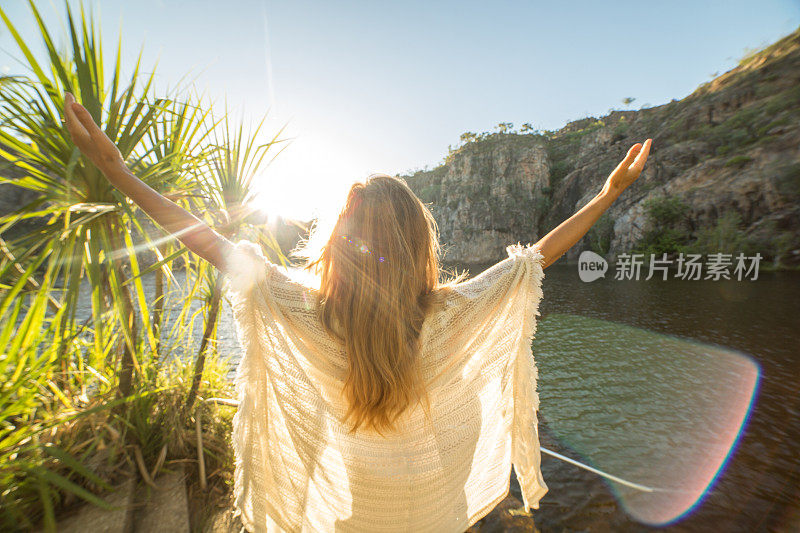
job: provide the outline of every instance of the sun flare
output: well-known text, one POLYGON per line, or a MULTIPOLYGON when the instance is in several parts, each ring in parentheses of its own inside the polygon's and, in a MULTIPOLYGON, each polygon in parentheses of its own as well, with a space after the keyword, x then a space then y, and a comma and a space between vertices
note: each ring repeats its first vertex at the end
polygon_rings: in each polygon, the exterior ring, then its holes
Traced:
POLYGON ((281 217, 299 220, 308 220, 339 209, 351 184, 371 173, 366 164, 366 158, 361 157, 357 149, 330 138, 324 139, 310 135, 295 138, 287 148, 255 179, 256 193, 255 207, 272 217, 281 217))

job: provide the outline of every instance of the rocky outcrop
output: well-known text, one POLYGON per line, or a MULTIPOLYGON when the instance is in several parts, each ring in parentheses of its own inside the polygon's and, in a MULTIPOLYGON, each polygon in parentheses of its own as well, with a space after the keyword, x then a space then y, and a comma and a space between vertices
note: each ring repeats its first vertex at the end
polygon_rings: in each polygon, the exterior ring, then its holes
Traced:
POLYGON ((476 261, 488 261, 502 253, 505 244, 529 238, 533 229, 540 225, 541 212, 530 208, 537 198, 541 198, 549 187, 547 154, 544 145, 535 143, 525 146, 512 146, 507 143, 497 143, 493 146, 469 146, 449 164, 431 174, 432 180, 420 194, 433 204, 431 208, 438 223, 442 237, 445 261, 462 262, 465 257, 476 261))
MULTIPOLYGON (((653 149, 644 173, 607 212, 612 225, 608 248, 599 252, 612 256, 633 249, 653 224, 646 208, 649 198, 674 197, 687 206, 687 226, 691 236, 716 224, 725 213, 736 213, 740 230, 767 258, 775 254, 777 245, 791 256, 787 263, 800 262, 800 130, 800 30, 741 62, 739 66, 701 87, 682 100, 637 111, 615 111, 606 116, 571 122, 559 131, 527 134, 507 133, 482 136, 453 151, 441 167, 404 176, 414 191, 430 205, 440 229, 446 262, 467 263, 495 261, 504 257, 504 246, 515 241, 532 242, 573 214, 600 190, 607 177, 632 144, 653 137, 653 149)), ((592 246, 590 234, 567 254, 568 260, 592 246)))

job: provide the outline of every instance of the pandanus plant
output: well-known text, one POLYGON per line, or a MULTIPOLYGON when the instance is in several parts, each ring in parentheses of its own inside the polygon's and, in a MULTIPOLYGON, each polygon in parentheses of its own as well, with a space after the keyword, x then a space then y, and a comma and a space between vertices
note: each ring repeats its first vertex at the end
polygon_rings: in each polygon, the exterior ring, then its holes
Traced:
MULTIPOLYGON (((123 453, 137 442, 157 454, 170 438, 152 412, 153 397, 165 390, 156 381, 159 369, 165 294, 175 260, 184 260, 188 291, 171 336, 187 340, 185 323, 194 297, 206 292, 205 327, 188 406, 197 393, 205 364, 205 348, 212 343, 219 312, 219 281, 205 262, 193 256, 173 237, 144 222, 148 218, 109 184, 100 171, 77 151, 62 123, 65 91, 73 93, 119 149, 129 167, 144 182, 186 208, 199 213, 233 239, 247 222, 246 205, 252 199, 253 179, 276 138, 260 146, 255 140, 262 126, 249 133, 213 117, 200 100, 153 99, 153 74, 143 75, 140 56, 129 75, 122 77, 120 41, 111 70, 104 67, 100 28, 81 10, 78 20, 66 4, 67 49, 57 49, 38 9, 29 2, 46 53, 39 59, 0 7, 0 17, 18 46, 29 71, 26 76, 0 77, 0 180, 36 193, 34 200, 0 219, 0 374, 0 478, 0 524, 33 527, 37 516, 26 511, 38 507, 45 517, 45 529, 54 530, 54 508, 66 492, 102 505, 84 486, 102 487, 104 483, 81 463, 110 437, 123 453), (76 444, 63 439, 73 421, 96 413, 104 418, 90 424, 95 435, 76 444), (88 321, 78 324, 80 285, 90 288, 91 313, 88 321), (29 218, 44 221, 32 230, 6 242, 3 238, 29 218), (148 302, 142 276, 153 272, 156 283, 156 296, 148 302), (142 251, 155 253, 157 261, 144 269, 138 261, 142 251), (107 409, 127 405, 124 416, 105 417, 107 409), (2 167, 13 166, 15 179, 2 174, 2 167)), ((163 464, 163 453, 153 469, 163 464)))
MULTIPOLYGON (((0 387, 0 529, 7 531, 36 529, 36 517, 27 512, 31 507, 41 506, 46 531, 55 531, 53 504, 59 490, 84 499, 97 505, 107 507, 106 503, 79 484, 82 480, 107 489, 106 483, 64 450, 62 444, 53 442, 53 429, 68 427, 79 416, 98 411, 97 405, 81 405, 82 400, 72 394, 75 385, 81 387, 80 377, 65 387, 55 382, 57 368, 55 362, 62 356, 60 348, 51 342, 60 325, 61 317, 66 311, 65 307, 48 316, 46 291, 34 291, 24 298, 26 280, 42 261, 38 260, 10 286, 5 286, 0 303, 0 387)), ((52 267, 47 267, 41 277, 45 283, 52 274, 52 267)))
POLYGON ((168 193, 196 189, 192 167, 197 164, 198 145, 203 139, 198 126, 203 120, 194 106, 177 106, 168 100, 150 98, 154 73, 144 77, 140 68, 141 54, 128 78, 122 78, 120 41, 110 76, 104 67, 101 31, 82 11, 79 23, 66 4, 69 47, 64 54, 58 50, 34 2, 29 2, 49 61, 41 63, 1 8, 0 15, 20 49, 31 74, 23 76, 0 78, 0 158, 12 163, 21 177, 7 181, 38 194, 33 201, 0 220, 0 234, 25 219, 38 216, 48 222, 8 244, 4 261, 14 263, 17 273, 36 258, 45 257, 53 272, 51 279, 63 283, 55 299, 67 308, 60 328, 53 337, 55 343, 63 342, 59 331, 66 330, 75 319, 80 285, 86 279, 90 287, 95 354, 104 354, 112 360, 109 374, 118 376, 119 393, 127 396, 134 390, 134 374, 142 375, 140 340, 156 355, 158 334, 145 296, 137 250, 131 235, 136 228, 146 241, 150 240, 133 205, 113 188, 96 167, 78 153, 61 121, 65 91, 73 92, 117 146, 135 175, 156 189, 168 193), (123 339, 120 343, 105 335, 107 322, 114 322, 123 339), (122 345, 113 355, 116 344, 122 345))
MULTIPOLYGON (((261 169, 279 154, 283 148, 278 149, 283 140, 279 140, 282 128, 268 142, 256 144, 266 117, 262 118, 252 130, 246 130, 241 122, 238 127, 231 124, 226 110, 221 120, 214 122, 213 136, 215 149, 205 159, 200 181, 211 215, 220 234, 233 241, 239 238, 246 226, 258 226, 261 221, 253 219, 256 190, 253 183, 259 176, 261 169)), ((205 293, 207 308, 201 342, 195 361, 195 371, 185 406, 186 412, 193 406, 202 377, 207 349, 214 338, 219 319, 222 296, 222 285, 219 273, 208 268, 205 273, 207 284, 205 293)), ((268 231, 256 231, 257 236, 283 260, 278 243, 268 231)))
MULTIPOLYGON (((14 241, 15 263, 26 264, 36 257, 46 257, 54 271, 53 278, 64 281, 59 302, 67 306, 62 331, 75 317, 80 284, 85 277, 90 281, 96 355, 106 353, 112 348, 102 336, 104 315, 118 321, 124 336, 124 346, 119 366, 119 390, 124 395, 130 394, 136 359, 137 331, 134 313, 134 293, 141 298, 145 295, 140 281, 132 287, 123 286, 123 268, 127 262, 135 275, 139 267, 127 229, 131 226, 131 208, 112 188, 97 168, 83 159, 73 145, 61 122, 64 91, 70 91, 78 95, 86 107, 144 179, 157 182, 168 164, 153 160, 142 142, 159 112, 159 102, 148 104, 145 97, 153 79, 152 73, 140 86, 138 62, 129 81, 125 82, 120 77, 121 47, 117 49, 117 61, 107 90, 100 31, 83 16, 81 26, 77 25, 67 4, 68 29, 71 48, 68 54, 59 54, 36 6, 31 1, 30 6, 40 31, 49 61, 45 66, 40 63, 2 9, 0 15, 26 59, 31 77, 4 78, 0 84, 0 156, 13 163, 23 176, 13 181, 14 185, 39 193, 36 199, 3 219, 0 229, 4 232, 24 218, 36 216, 47 220, 47 224, 14 241)), ((61 343, 61 335, 55 334, 54 342, 61 343)))

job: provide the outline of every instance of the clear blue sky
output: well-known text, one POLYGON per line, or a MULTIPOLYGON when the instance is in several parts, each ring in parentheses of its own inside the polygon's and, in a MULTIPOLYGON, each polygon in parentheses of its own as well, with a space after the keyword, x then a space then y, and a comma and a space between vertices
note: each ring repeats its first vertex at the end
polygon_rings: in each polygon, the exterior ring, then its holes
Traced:
MULTIPOLYGON (((438 163, 464 131, 491 131, 498 122, 531 123, 538 128, 555 130, 571 120, 623 108, 622 97, 636 97, 633 107, 662 104, 688 95, 700 84, 733 67, 746 50, 767 44, 800 26, 800 3, 796 0, 626 2, 452 1, 370 1, 156 0, 85 2, 88 7, 100 10, 107 48, 113 48, 120 27, 129 63, 143 45, 146 66, 156 63, 161 87, 174 86, 187 72, 195 75, 195 86, 220 102, 224 100, 250 118, 269 111, 269 132, 287 124, 286 136, 295 139, 264 173, 265 204, 271 211, 304 216, 338 196, 348 184, 373 172, 397 173, 438 163)), ((3 8, 24 35, 37 35, 25 1, 3 1, 3 8)), ((0 26, 0 70, 18 74, 17 50, 4 26, 0 26)), ((54 31, 64 10, 61 1, 36 1, 54 31)))

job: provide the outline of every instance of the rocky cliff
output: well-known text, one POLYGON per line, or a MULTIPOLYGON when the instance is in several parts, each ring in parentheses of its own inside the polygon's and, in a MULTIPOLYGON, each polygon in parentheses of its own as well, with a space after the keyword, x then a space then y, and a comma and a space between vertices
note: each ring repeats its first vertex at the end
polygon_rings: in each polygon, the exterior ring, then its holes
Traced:
POLYGON ((700 246, 715 238, 720 252, 735 249, 759 253, 785 266, 800 263, 800 30, 742 60, 736 68, 701 86, 685 99, 636 111, 615 111, 604 117, 582 119, 552 132, 484 134, 476 137, 452 152, 440 167, 403 176, 422 199, 430 204, 441 231, 445 262, 468 263, 495 261, 504 257, 504 246, 515 241, 533 242, 566 219, 599 192, 605 180, 632 144, 653 137, 653 147, 646 169, 585 238, 566 255, 570 261, 586 248, 611 256, 636 250, 673 252, 700 246))

